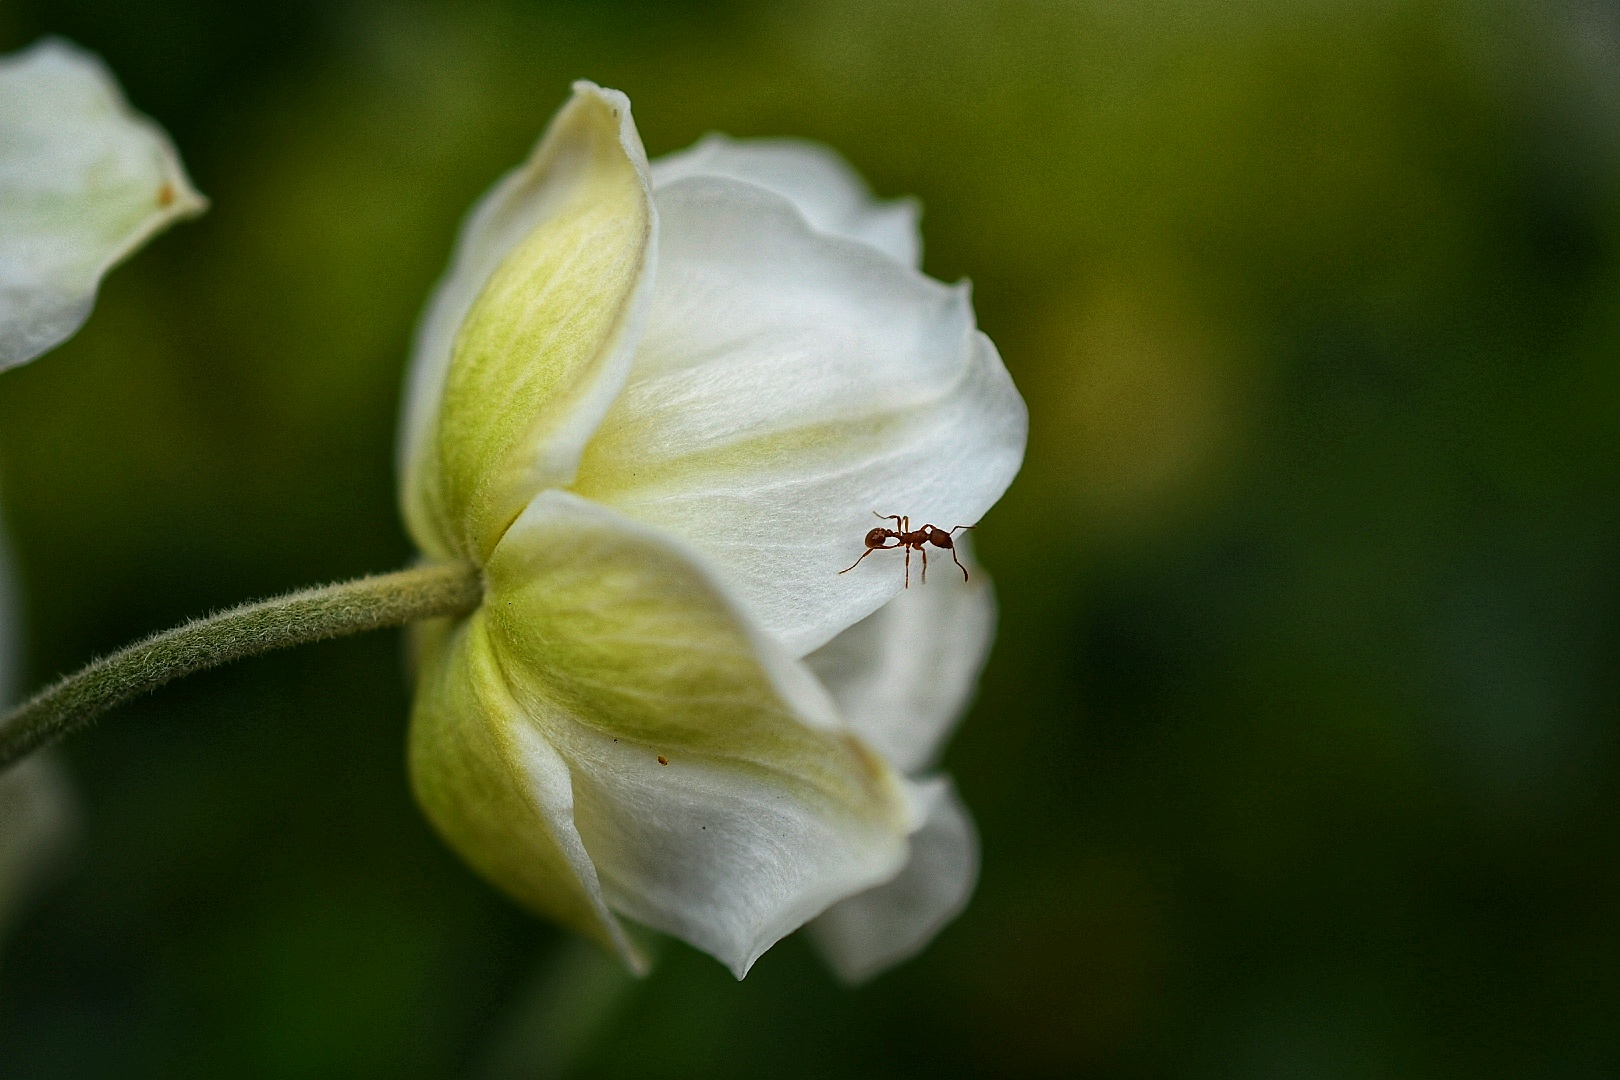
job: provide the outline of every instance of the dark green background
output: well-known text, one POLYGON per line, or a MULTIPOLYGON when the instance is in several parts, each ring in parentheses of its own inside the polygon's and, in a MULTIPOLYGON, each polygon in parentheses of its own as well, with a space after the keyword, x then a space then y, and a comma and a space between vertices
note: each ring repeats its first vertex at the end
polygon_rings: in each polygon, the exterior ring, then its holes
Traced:
POLYGON ((930 273, 974 279, 978 311, 1029 402, 1033 424, 1024 474, 977 535, 1002 597, 1002 631, 979 700, 947 758, 984 831, 984 875, 973 905, 924 956, 856 993, 837 987, 801 941, 784 941, 739 985, 711 959, 670 943, 646 983, 536 993, 548 964, 583 964, 557 932, 510 907, 438 843, 410 801, 402 760, 407 700, 395 634, 312 647, 197 677, 111 716, 64 748, 83 795, 77 854, 7 942, 0 984, 0 1077, 952 1076, 1581 1078, 1620 1075, 1620 617, 1620 22, 1600 3, 1059 0, 674 4, 8 0, 0 9, 0 46, 57 31, 105 55, 137 104, 169 128, 214 208, 115 271, 85 332, 45 360, 0 378, 0 476, 30 603, 31 685, 143 633, 237 600, 401 565, 412 556, 394 511, 393 428, 411 326, 467 205, 528 147, 579 76, 628 91, 650 152, 677 150, 708 130, 817 137, 842 149, 882 193, 921 196, 930 273))

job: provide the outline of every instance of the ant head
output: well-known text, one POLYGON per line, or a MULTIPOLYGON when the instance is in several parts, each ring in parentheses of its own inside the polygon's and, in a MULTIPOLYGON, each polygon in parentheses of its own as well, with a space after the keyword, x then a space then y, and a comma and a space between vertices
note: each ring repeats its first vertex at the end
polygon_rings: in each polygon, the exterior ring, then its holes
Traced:
POLYGON ((866 535, 864 539, 865 546, 869 548, 879 548, 883 546, 890 532, 882 528, 873 528, 866 535))
POLYGON ((948 549, 954 546, 951 534, 935 526, 929 525, 927 529, 927 541, 938 547, 948 549))

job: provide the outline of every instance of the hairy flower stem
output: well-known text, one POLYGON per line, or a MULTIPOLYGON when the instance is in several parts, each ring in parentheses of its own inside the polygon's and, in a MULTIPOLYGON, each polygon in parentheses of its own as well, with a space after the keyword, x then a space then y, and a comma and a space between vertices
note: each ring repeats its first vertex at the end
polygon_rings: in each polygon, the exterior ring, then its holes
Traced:
POLYGON ((470 613, 482 601, 480 572, 468 563, 439 563, 303 590, 268 600, 251 603, 162 632, 92 663, 44 690, 0 720, 0 769, 82 726, 120 704, 187 674, 276 649, 432 618, 470 613))

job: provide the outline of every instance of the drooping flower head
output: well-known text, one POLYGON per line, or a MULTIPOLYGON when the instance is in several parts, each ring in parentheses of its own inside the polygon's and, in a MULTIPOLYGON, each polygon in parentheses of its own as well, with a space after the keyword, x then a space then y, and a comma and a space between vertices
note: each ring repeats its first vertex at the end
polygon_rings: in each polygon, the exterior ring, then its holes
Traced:
POLYGON ((471 561, 485 576, 485 602, 469 617, 432 624, 419 635, 420 679, 409 744, 414 788, 437 829, 480 871, 527 906, 593 937, 640 965, 622 918, 675 935, 720 958, 740 977, 771 944, 808 921, 839 971, 860 978, 920 948, 967 900, 978 865, 972 825, 946 778, 924 775, 968 699, 992 634, 993 602, 982 572, 965 582, 949 564, 904 591, 898 562, 871 558, 845 575, 878 511, 949 527, 976 523, 1010 484, 1024 454, 1026 411, 991 342, 976 329, 968 292, 922 275, 914 205, 876 203, 840 158, 808 143, 707 141, 649 166, 624 95, 581 82, 526 164, 500 181, 472 212, 420 328, 407 395, 401 453, 404 517, 429 559, 471 561))

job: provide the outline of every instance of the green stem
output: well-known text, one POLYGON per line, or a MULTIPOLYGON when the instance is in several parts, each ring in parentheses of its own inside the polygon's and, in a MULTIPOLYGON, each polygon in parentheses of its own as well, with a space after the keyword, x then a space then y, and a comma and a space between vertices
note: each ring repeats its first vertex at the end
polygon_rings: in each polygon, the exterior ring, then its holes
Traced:
POLYGON ((44 690, 0 720, 0 769, 73 731, 120 704, 186 674, 280 648, 438 617, 470 613, 481 602, 482 584, 478 569, 466 563, 440 563, 304 590, 268 600, 251 603, 167 630, 98 660, 44 690))

